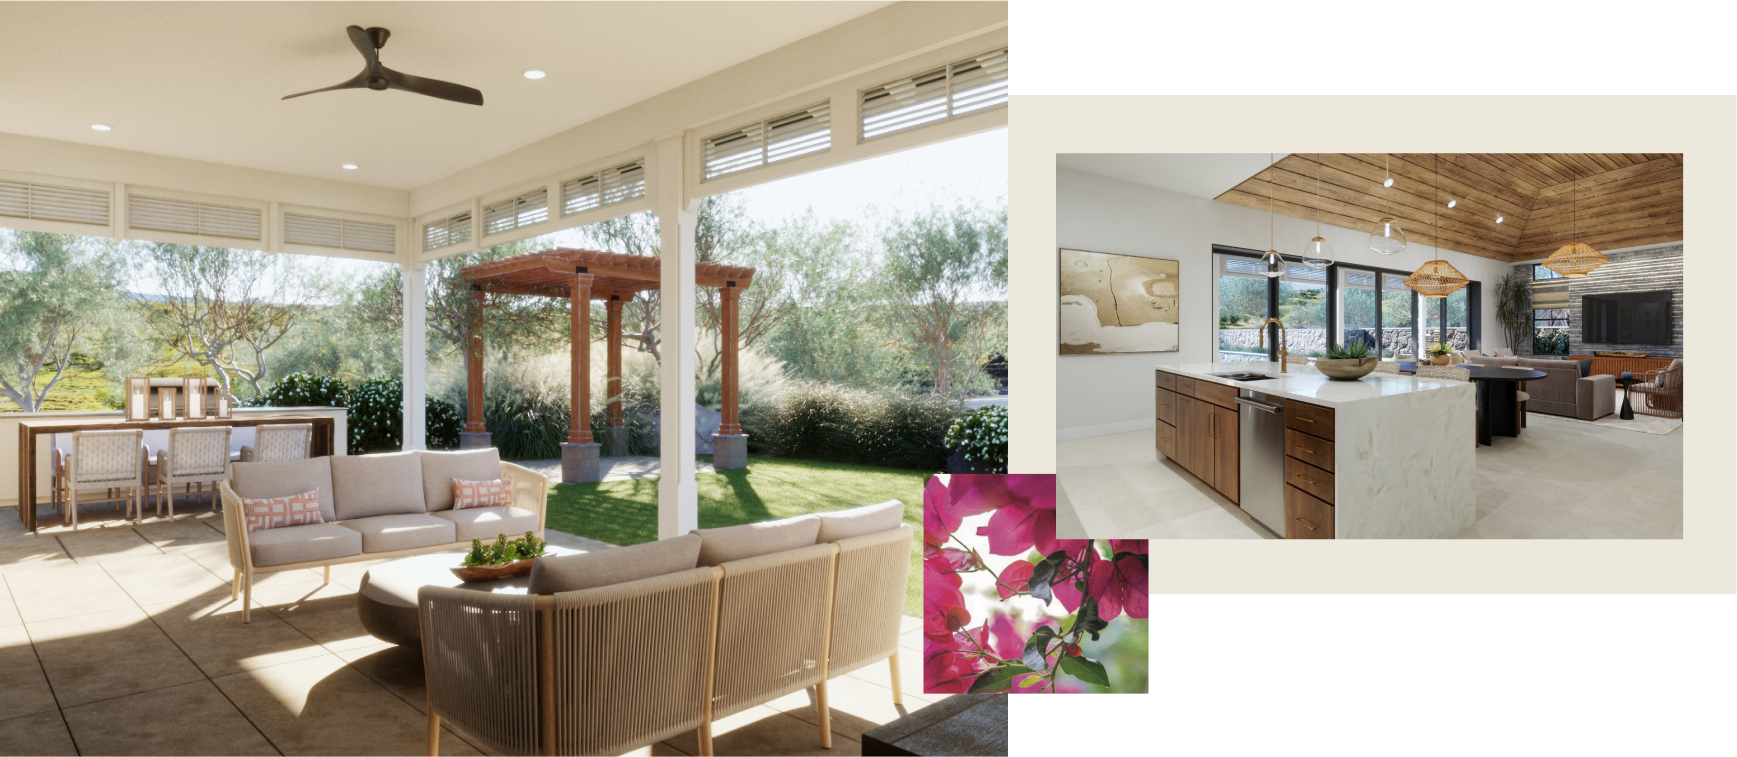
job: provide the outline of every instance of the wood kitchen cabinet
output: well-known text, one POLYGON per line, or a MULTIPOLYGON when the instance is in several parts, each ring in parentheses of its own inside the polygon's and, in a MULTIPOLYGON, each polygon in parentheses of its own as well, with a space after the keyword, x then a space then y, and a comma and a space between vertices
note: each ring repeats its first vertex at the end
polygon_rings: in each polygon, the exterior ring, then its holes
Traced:
POLYGON ((1210 475, 1202 477, 1233 503, 1239 502, 1240 482, 1239 411, 1207 403, 1201 403, 1207 409, 1209 437, 1207 447, 1211 458, 1210 475))
POLYGON ((1239 412, 1234 406, 1235 390, 1226 393, 1220 386, 1172 377, 1175 392, 1162 389, 1164 373, 1160 372, 1158 431, 1158 448, 1162 453, 1167 445, 1174 451, 1166 455, 1196 477, 1211 486, 1233 502, 1238 501, 1240 490, 1239 412), (1172 405, 1168 410, 1173 423, 1165 423, 1166 401, 1172 405))

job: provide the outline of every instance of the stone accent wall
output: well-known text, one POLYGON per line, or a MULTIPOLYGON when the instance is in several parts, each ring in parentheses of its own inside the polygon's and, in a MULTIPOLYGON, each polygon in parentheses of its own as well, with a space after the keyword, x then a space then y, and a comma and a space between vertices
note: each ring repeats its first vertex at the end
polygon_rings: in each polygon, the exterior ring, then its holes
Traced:
MULTIPOLYGON (((1570 308, 1569 312, 1570 354, 1590 355, 1597 351, 1631 350, 1647 352, 1651 358, 1683 358, 1683 245, 1675 244, 1627 252, 1606 253, 1611 260, 1584 278, 1568 280, 1570 308), (1585 295, 1664 290, 1673 291, 1672 323, 1674 343, 1667 345, 1642 345, 1587 343, 1582 341, 1583 331, 1581 298, 1585 295)), ((1515 265, 1516 276, 1530 285, 1533 271, 1533 264, 1515 265)), ((1533 354, 1529 331, 1524 345, 1515 348, 1518 354, 1533 354)))

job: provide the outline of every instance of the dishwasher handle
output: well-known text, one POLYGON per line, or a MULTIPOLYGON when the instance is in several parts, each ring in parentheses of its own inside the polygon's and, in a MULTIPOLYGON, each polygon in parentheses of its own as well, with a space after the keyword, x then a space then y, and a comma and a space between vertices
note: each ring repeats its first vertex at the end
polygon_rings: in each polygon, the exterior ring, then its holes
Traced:
POLYGON ((1237 404, 1242 405, 1270 413, 1278 414, 1282 414, 1284 409, 1282 405, 1274 404, 1242 397, 1238 397, 1234 399, 1237 404))

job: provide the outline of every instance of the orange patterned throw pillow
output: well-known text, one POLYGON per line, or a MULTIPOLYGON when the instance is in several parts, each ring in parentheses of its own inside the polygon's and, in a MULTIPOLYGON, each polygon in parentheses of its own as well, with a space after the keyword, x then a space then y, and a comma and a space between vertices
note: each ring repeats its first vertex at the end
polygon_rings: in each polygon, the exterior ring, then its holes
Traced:
POLYGON ((479 507, 503 507, 511 504, 511 484, 506 478, 487 481, 469 481, 454 479, 454 510, 479 507))
POLYGON ((242 499, 242 509, 250 532, 288 526, 318 524, 323 522, 320 506, 318 489, 300 494, 266 499, 242 499))

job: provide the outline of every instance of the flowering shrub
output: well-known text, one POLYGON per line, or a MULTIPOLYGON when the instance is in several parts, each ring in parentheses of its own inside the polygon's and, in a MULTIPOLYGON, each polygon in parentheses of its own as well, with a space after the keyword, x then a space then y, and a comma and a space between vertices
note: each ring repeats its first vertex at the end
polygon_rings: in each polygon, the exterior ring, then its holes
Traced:
POLYGON ((1112 540, 1105 551, 1096 541, 1056 539, 1054 475, 954 475, 947 484, 932 478, 924 491, 924 662, 925 690, 934 693, 994 692, 1057 693, 1115 689, 1106 669, 1089 648, 1118 617, 1147 617, 1147 541, 1112 540), (998 600, 980 621, 968 610, 967 583, 992 587, 998 600), (1029 622, 1025 610, 1034 604, 1051 617, 1029 622), (959 533, 966 521, 980 521, 988 514, 987 522, 972 533, 959 533), (1010 564, 984 555, 1019 557, 1010 564), (1058 603, 1064 613, 1054 618, 1058 603), (990 563, 1005 563, 998 571, 990 563))
POLYGON ((278 407, 346 407, 349 388, 343 381, 329 376, 321 376, 306 372, 296 372, 283 377, 249 404, 255 406, 278 407))
POLYGON ((960 417, 954 421, 946 436, 945 442, 948 448, 959 451, 966 461, 982 464, 991 473, 1007 473, 1008 415, 1005 406, 987 406, 960 417))

